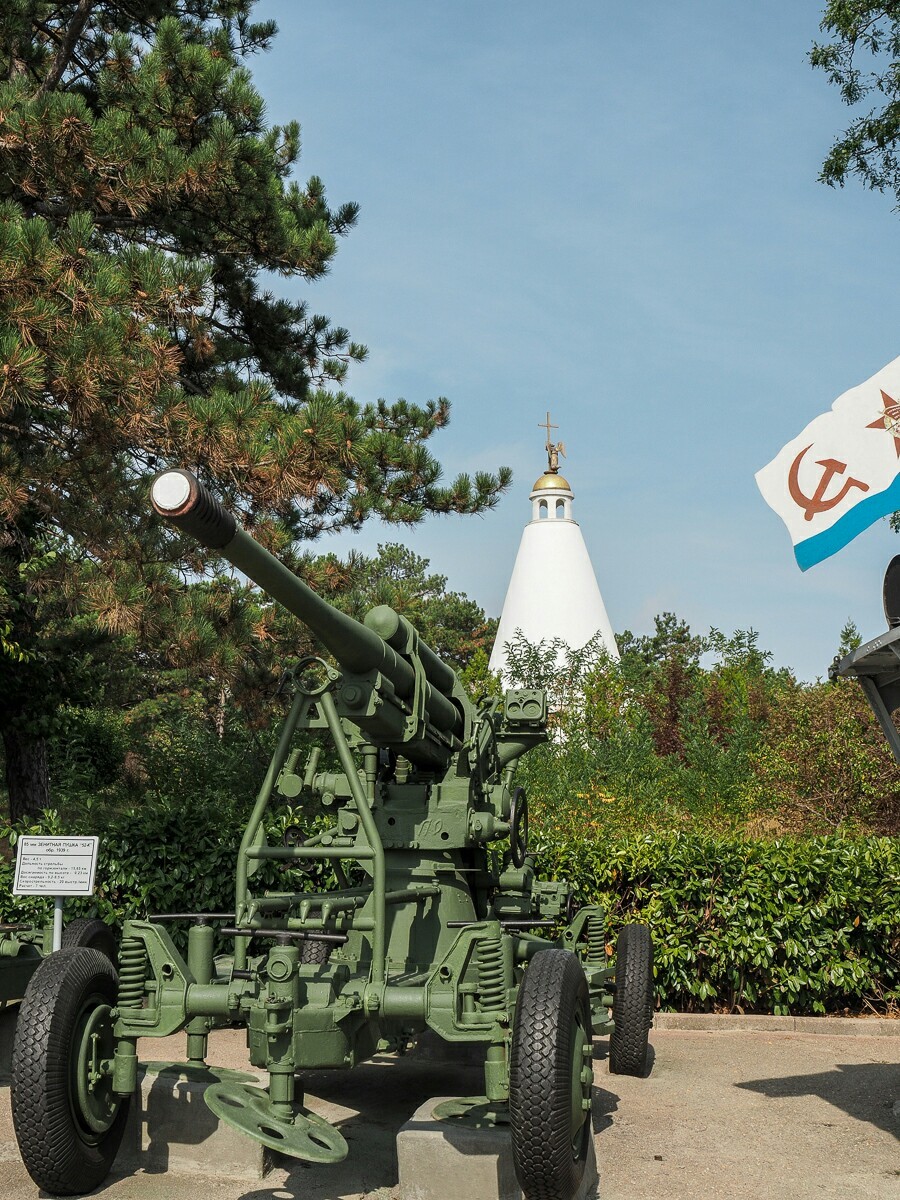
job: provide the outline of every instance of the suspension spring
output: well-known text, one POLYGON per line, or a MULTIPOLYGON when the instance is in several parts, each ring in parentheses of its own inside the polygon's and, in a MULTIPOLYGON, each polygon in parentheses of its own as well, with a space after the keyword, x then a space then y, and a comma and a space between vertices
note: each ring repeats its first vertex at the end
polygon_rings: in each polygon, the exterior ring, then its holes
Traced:
POLYGON ((486 1013, 493 1012, 505 1012, 507 1008, 503 948, 500 935, 486 937, 479 940, 477 952, 477 970, 481 1011, 486 1013))
POLYGON ((120 1009, 133 1009, 142 1007, 144 998, 148 961, 146 946, 141 938, 130 937, 122 940, 119 951, 119 981, 117 1005, 120 1009))
POLYGON ((586 965, 590 968, 595 970, 602 969, 606 964, 606 948, 604 922, 600 914, 592 914, 588 917, 586 925, 587 945, 586 965))

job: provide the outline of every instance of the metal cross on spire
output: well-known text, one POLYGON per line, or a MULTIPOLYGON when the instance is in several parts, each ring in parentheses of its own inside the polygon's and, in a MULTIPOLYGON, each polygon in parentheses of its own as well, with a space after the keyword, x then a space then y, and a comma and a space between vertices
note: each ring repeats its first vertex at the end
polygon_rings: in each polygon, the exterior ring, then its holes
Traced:
POLYGON ((547 411, 545 422, 539 423, 539 427, 546 429, 547 438, 545 448, 548 455, 548 470, 555 473, 558 469, 559 463, 559 453, 566 457, 565 447, 563 442, 554 443, 551 438, 551 430, 560 428, 557 425, 551 424, 549 411, 547 411))

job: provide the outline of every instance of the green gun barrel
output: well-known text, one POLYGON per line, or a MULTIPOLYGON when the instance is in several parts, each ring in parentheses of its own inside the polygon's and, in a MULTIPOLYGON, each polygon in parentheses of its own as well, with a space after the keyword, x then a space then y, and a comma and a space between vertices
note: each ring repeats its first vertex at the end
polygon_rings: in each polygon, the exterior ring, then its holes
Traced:
MULTIPOLYGON (((380 634, 331 606, 248 534, 212 494, 189 471, 172 469, 158 473, 151 484, 151 502, 156 512, 178 528, 220 554, 300 620, 304 622, 344 669, 358 675, 378 671, 390 681, 399 696, 408 700, 415 691, 416 672, 412 664, 394 650, 380 634)), ((430 722, 443 733, 462 738, 464 719, 458 707, 444 693, 452 684, 453 672, 437 655, 421 646, 420 660, 426 677, 425 709, 430 722)))

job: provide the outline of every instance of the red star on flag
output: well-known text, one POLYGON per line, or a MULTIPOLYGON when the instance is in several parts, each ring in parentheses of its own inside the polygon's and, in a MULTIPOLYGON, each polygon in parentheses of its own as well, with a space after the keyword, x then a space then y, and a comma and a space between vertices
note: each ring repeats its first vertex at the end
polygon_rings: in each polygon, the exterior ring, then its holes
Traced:
POLYGON ((894 444, 898 459, 900 459, 900 404, 882 389, 881 394, 883 405, 883 413, 865 428, 879 429, 890 432, 893 436, 894 444))

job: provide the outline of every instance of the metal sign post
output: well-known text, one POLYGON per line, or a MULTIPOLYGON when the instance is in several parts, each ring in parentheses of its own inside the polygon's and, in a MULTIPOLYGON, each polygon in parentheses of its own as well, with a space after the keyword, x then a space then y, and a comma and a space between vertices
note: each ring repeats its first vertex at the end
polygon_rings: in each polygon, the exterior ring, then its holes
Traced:
POLYGON ((22 836, 17 843, 16 864, 13 895, 37 895, 52 896, 54 901, 52 951, 60 949, 62 940, 64 899, 68 896, 89 896, 93 894, 99 841, 98 836, 76 837, 44 837, 22 836))

